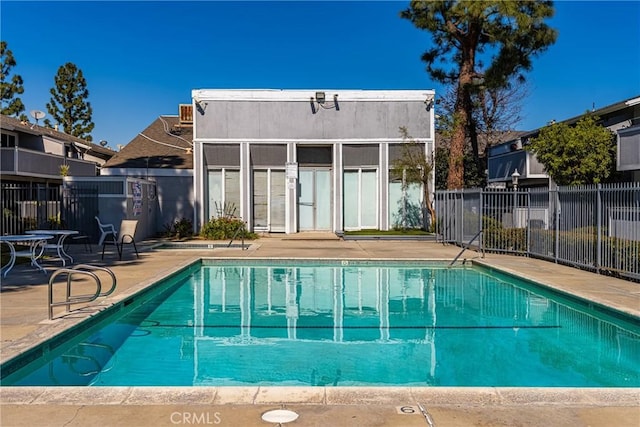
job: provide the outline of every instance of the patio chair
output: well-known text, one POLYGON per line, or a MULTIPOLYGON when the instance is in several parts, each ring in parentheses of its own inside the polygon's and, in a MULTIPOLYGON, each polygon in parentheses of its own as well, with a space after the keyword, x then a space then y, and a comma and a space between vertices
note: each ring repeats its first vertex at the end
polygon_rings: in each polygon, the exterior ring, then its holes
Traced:
POLYGON ((92 248, 90 238, 90 236, 82 231, 79 231, 79 234, 70 236, 66 239, 65 251, 69 252, 68 251, 71 243, 80 244, 80 243, 84 244, 85 251, 88 253, 92 253, 92 248))
POLYGON ((138 220, 122 220, 120 227, 119 236, 116 244, 118 248, 119 255, 119 259, 122 260, 122 254, 124 251, 124 244, 132 244, 136 254, 136 257, 139 258, 135 240, 135 234, 138 222, 138 220))
POLYGON ((94 216, 98 224, 99 230, 100 228, 101 235, 98 242, 98 246, 102 245, 107 237, 111 237, 114 242, 115 242, 117 234, 117 230, 115 229, 113 224, 105 224, 101 222, 98 216, 94 216))
POLYGON ((134 248, 137 258, 139 258, 139 255, 135 241, 135 234, 138 222, 138 220, 122 220, 119 231, 114 228, 112 224, 101 224, 98 218, 95 219, 102 225, 101 230, 103 230, 104 226, 107 231, 102 232, 105 233, 105 238, 101 239, 102 245, 102 259, 104 259, 105 246, 112 243, 116 248, 120 260, 121 260, 125 244, 132 244, 134 248))

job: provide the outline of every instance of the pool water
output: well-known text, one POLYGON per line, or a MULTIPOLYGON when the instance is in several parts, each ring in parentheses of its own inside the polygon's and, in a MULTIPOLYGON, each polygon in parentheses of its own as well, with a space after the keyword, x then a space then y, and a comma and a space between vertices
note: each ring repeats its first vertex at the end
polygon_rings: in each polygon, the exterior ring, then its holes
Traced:
POLYGON ((636 319, 623 319, 596 312, 571 300, 555 300, 541 288, 505 275, 473 267, 447 268, 441 265, 358 262, 275 264, 260 262, 249 266, 227 261, 206 263, 186 270, 157 285, 157 291, 140 298, 75 339, 52 350, 47 356, 2 379, 2 385, 184 386, 265 385, 348 386, 491 386, 640 387, 640 327, 636 319))

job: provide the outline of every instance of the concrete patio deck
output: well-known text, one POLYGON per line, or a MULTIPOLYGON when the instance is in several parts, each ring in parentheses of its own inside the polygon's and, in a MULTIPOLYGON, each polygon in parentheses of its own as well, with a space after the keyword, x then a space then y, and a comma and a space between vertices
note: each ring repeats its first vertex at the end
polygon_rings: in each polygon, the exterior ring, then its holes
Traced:
MULTIPOLYGON (((443 387, 421 388, 401 387, 379 388, 309 387, 0 387, 0 424, 4 426, 151 426, 194 425, 269 426, 260 417, 265 411, 284 407, 301 414, 297 421, 287 425, 314 426, 430 426, 429 422, 436 426, 517 426, 542 425, 565 426, 640 426, 640 388, 579 389, 543 388, 459 388, 443 387), (419 410, 419 404, 427 411, 428 417, 419 410)), ((109 266, 118 277, 118 287, 115 293, 86 309, 76 311, 71 315, 49 321, 47 311, 47 276, 26 265, 16 266, 2 282, 0 298, 1 361, 6 361, 75 324, 108 305, 119 301, 181 267, 203 257, 266 258, 399 259, 452 260, 459 251, 457 247, 422 241, 342 241, 332 235, 302 234, 293 236, 266 236, 254 242, 248 250, 229 248, 178 250, 153 250, 157 241, 149 240, 140 245, 140 259, 127 250, 121 262, 112 251, 101 261, 99 253, 85 254, 81 245, 71 251, 77 262, 109 266)), ((599 275, 531 258, 489 254, 482 260, 476 252, 466 251, 462 257, 487 266, 513 272, 542 284, 640 318, 640 284, 599 275)), ((59 262, 45 262, 49 273, 59 267, 59 262)))

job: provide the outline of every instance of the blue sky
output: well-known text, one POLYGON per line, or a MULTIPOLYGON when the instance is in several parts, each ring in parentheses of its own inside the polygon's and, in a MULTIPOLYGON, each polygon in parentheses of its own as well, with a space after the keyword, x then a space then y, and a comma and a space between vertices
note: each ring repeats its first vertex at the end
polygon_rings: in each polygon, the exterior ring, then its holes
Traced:
MULTIPOLYGON (((58 67, 70 61, 82 70, 87 81, 95 126, 92 134, 94 142, 106 139, 111 147, 127 143, 160 115, 177 115, 178 103, 191 103, 191 90, 224 88, 323 89, 435 89, 438 94, 443 88, 431 80, 419 56, 429 47, 430 36, 399 16, 399 12, 407 7, 409 1, 343 1, 227 2, 215 1, 181 2, 157 1, 128 2, 122 1, 46 2, 2 0, 0 33, 18 63, 12 72, 23 76, 25 92, 21 97, 27 110, 45 110, 58 67)), ((529 96, 525 99, 519 130, 532 130, 552 120, 563 120, 583 113, 594 105, 599 108, 640 95, 640 2, 559 1, 555 3, 556 14, 549 24, 560 31, 557 42, 533 61, 533 71, 527 74, 529 96)))

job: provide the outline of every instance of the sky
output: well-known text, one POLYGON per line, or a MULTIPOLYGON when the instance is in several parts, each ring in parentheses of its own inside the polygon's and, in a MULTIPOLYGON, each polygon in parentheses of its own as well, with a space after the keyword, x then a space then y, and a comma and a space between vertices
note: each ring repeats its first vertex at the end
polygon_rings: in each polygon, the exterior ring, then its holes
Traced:
MULTIPOLYGON (((20 96, 28 113, 33 110, 45 111, 58 68, 69 61, 81 69, 86 80, 95 126, 92 135, 94 143, 105 139, 111 148, 126 144, 161 115, 178 115, 178 104, 190 103, 193 89, 307 89, 311 91, 336 89, 435 89, 437 96, 445 89, 430 78, 420 57, 431 44, 431 36, 398 16, 410 1, 198 1, 194 2, 150 1, 131 2, 123 1, 42 2, 2 0, 0 4, 0 34, 17 63, 10 73, 20 75, 24 82, 24 93, 20 96)), ((640 95, 640 1, 555 1, 556 14, 548 23, 559 32, 556 43, 533 59, 533 70, 527 73, 527 96, 524 100, 518 130, 534 130, 552 120, 563 120, 640 95)))

